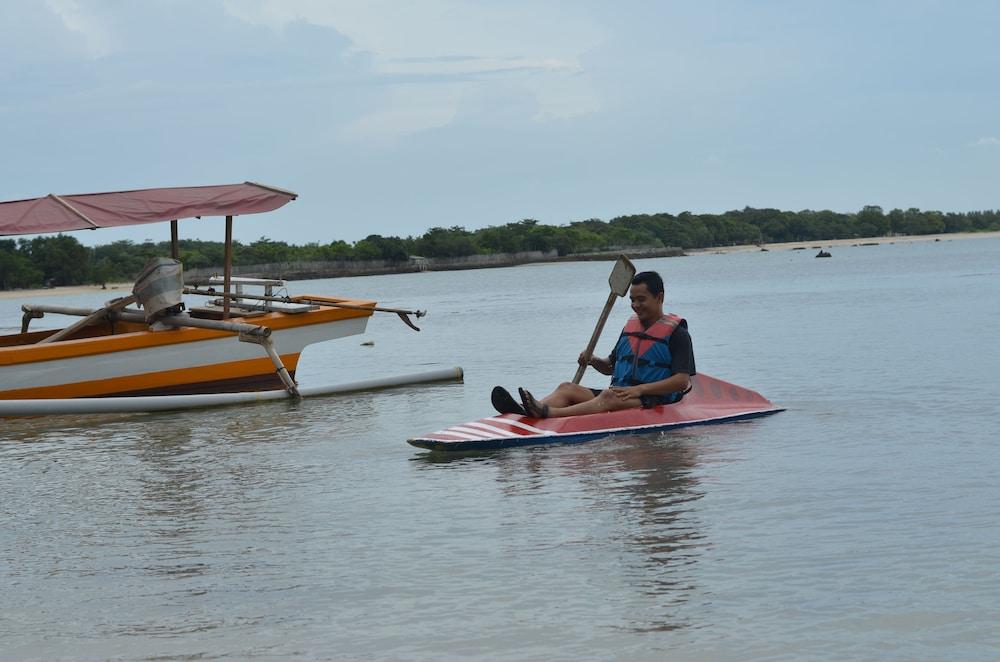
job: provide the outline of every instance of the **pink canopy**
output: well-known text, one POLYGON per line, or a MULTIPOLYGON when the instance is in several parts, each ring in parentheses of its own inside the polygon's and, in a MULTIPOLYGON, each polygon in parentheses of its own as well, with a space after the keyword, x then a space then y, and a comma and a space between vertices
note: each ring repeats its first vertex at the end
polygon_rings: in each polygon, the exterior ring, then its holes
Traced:
POLYGON ((35 234, 133 225, 203 216, 222 216, 260 213, 274 210, 297 198, 295 193, 251 182, 241 184, 150 189, 127 191, 59 196, 52 194, 46 197, 0 203, 0 235, 35 234))

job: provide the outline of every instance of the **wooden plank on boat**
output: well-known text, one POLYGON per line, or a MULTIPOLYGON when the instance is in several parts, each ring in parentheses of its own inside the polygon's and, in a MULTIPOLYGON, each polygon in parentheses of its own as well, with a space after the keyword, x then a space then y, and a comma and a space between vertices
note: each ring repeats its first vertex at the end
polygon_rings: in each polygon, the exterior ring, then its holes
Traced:
MULTIPOLYGON (((222 320, 224 317, 224 312, 221 307, 213 306, 200 306, 188 308, 189 315, 194 318, 214 320, 222 320)), ((233 307, 230 312, 230 317, 243 318, 251 318, 266 315, 268 311, 258 310, 248 310, 233 307)))

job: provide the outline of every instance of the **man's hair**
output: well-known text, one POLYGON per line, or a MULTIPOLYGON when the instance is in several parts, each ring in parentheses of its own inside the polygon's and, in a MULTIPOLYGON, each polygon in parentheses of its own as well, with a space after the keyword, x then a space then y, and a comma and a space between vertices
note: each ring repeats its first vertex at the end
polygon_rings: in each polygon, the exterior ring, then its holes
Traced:
POLYGON ((632 281, 632 285, 645 284, 652 295, 656 296, 664 292, 664 285, 661 277, 656 271, 645 271, 635 275, 632 281))

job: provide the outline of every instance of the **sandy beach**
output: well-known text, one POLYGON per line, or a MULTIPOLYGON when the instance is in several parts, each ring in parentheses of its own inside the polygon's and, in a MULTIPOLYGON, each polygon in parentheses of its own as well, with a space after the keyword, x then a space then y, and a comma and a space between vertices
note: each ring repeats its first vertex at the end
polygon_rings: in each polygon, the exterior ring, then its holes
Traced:
POLYGON ((1000 237, 1000 232, 969 232, 965 233, 948 233, 928 235, 917 235, 840 239, 740 245, 686 250, 687 254, 704 253, 728 253, 767 250, 792 250, 830 248, 835 247, 927 241, 944 241, 964 239, 989 238, 1000 237))
POLYGON ((108 301, 131 293, 132 283, 108 283, 106 288, 96 285, 60 286, 62 287, 28 289, 0 290, 0 299, 14 299, 32 297, 50 297, 69 296, 90 293, 106 293, 108 301))

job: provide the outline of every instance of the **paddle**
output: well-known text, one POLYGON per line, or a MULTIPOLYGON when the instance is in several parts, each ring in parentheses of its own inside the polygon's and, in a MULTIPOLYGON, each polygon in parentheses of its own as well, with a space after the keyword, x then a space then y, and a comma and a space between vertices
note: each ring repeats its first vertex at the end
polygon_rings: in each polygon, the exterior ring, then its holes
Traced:
POLYGON ((584 363, 578 367, 573 381, 574 385, 579 383, 593 354, 594 349, 617 297, 622 297, 627 294, 636 271, 635 267, 626 256, 621 255, 616 262, 608 280, 611 291, 605 304, 596 326, 584 353, 584 363))

